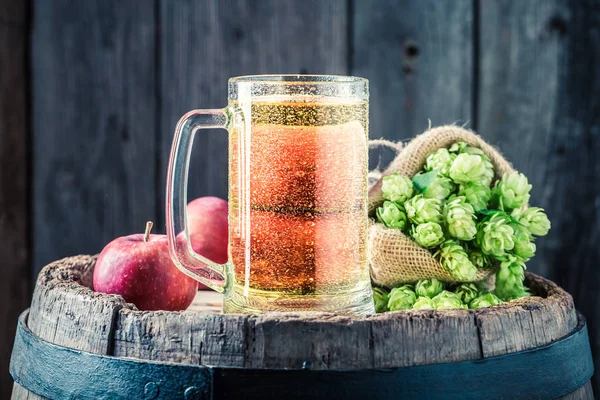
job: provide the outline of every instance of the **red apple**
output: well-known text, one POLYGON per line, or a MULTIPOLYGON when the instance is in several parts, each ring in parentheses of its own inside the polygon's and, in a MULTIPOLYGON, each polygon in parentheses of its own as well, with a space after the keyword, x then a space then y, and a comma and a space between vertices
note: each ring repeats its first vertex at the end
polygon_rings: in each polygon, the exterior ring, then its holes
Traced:
POLYGON ((192 302, 197 291, 198 282, 179 271, 170 258, 167 239, 166 235, 150 235, 152 223, 148 222, 145 234, 136 234, 118 238, 109 243, 100 254, 95 266, 93 281, 95 291, 110 294, 119 294, 128 302, 133 303, 139 310, 157 310, 176 311, 185 310, 192 302))
MULTIPOLYGON (((221 264, 227 262, 228 256, 228 204, 225 200, 215 197, 201 197, 190 202, 187 207, 187 219, 191 245, 194 251, 214 262, 221 264)), ((200 290, 209 289, 205 286, 200 284, 200 290)))

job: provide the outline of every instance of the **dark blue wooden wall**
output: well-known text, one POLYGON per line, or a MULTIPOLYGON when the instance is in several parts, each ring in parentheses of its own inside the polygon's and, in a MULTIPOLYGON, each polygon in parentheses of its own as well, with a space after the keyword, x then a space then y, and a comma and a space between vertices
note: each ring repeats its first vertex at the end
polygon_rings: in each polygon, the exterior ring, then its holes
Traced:
MULTIPOLYGON (((588 317, 593 349, 600 355, 600 273, 596 272, 600 257, 600 156, 600 29, 600 0, 165 0, 0 0, 0 305, 0 386, 0 398, 5 398, 12 384, 6 370, 17 314, 27 305, 32 278, 48 261, 79 253, 97 253, 113 237, 141 231, 149 218, 164 232, 164 182, 173 128, 179 117, 189 109, 224 107, 226 100, 226 81, 231 76, 264 73, 354 74, 369 78, 371 87, 370 138, 407 139, 433 125, 456 122, 473 128, 508 156, 516 168, 528 175, 534 187, 532 202, 546 209, 554 225, 549 236, 538 242, 538 255, 529 264, 529 269, 555 280, 573 294, 578 308, 588 317)), ((190 196, 213 195, 227 197, 226 132, 212 131, 198 136, 191 173, 190 196)))

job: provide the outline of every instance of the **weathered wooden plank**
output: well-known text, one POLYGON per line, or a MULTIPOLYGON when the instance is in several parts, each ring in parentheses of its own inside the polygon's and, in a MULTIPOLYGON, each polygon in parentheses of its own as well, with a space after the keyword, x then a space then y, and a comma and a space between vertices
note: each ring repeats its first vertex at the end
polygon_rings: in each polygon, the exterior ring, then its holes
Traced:
MULTIPOLYGON (((469 0, 452 1, 418 0, 401 1, 360 0, 354 2, 353 25, 353 43, 351 73, 368 78, 372 95, 370 105, 370 138, 384 137, 391 140, 407 139, 427 129, 429 118, 434 126, 448 124, 456 122, 460 124, 471 120, 473 76, 473 2, 469 0)), ((371 161, 371 168, 376 167, 378 159, 371 161)), ((385 157, 383 163, 391 161, 385 157)))
MULTIPOLYGON (((78 256, 56 261, 43 269, 38 277, 32 301, 28 324, 33 333, 43 339, 60 345, 104 355, 112 354, 112 334, 117 315, 121 309, 131 307, 119 296, 94 293, 90 288, 96 256, 78 256)), ((41 400, 45 398, 31 393, 15 382, 11 398, 21 400, 41 400)))
POLYGON ((575 391, 571 393, 561 397, 556 400, 585 400, 594 399, 594 394, 593 392, 591 380, 585 384, 575 391))
MULTIPOLYGON (((327 399, 340 397, 347 398, 383 398, 422 397, 458 399, 504 398, 550 399, 574 392, 588 381, 593 369, 587 334, 579 331, 563 342, 525 354, 516 354, 491 359, 453 364, 436 364, 419 368, 389 369, 373 369, 365 371, 305 371, 313 368, 308 361, 302 361, 303 368, 284 371, 274 371, 270 369, 214 369, 210 372, 197 366, 91 355, 41 342, 24 327, 25 318, 21 318, 14 350, 20 356, 13 358, 13 372, 23 386, 50 398, 139 398, 143 397, 178 398, 189 397, 191 390, 203 391, 207 397, 228 399, 243 398, 310 398, 327 399)), ((335 332, 342 320, 331 315, 329 321, 319 318, 324 331, 335 332)), ((295 337, 305 334, 303 329, 290 332, 295 337)), ((402 345, 402 341, 390 341, 389 346, 402 345)), ((366 322, 364 318, 347 320, 351 324, 358 321, 366 322)), ((405 313, 398 312, 396 318, 408 317, 405 313)), ((288 324, 287 320, 280 320, 280 324, 288 324)), ((214 316, 226 320, 228 316, 214 316)), ((580 319, 581 329, 585 322, 580 319)))
POLYGON ((14 400, 46 400, 46 398, 42 397, 30 392, 17 383, 15 382, 13 387, 12 390, 12 394, 11 399, 14 400))
POLYGON ((125 310, 120 314, 115 327, 114 338, 114 355, 122 357, 133 357, 157 361, 166 360, 187 364, 224 365, 243 367, 245 350, 248 346, 244 326, 248 317, 240 315, 225 319, 219 314, 199 314, 188 312, 177 313, 167 312, 145 312, 125 310))
POLYGON ((29 47, 28 40, 28 2, 16 2, 9 0, 0 0, 0 239, 1 278, 0 283, 0 344, 0 398, 9 398, 13 382, 8 372, 8 368, 18 315, 26 308, 29 300, 31 274, 29 268, 30 259, 29 250, 30 245, 29 224, 29 183, 28 179, 30 159, 28 150, 29 142, 27 113, 28 95, 27 57, 29 47))
POLYGON ((480 9, 481 40, 480 47, 480 82, 478 94, 478 129, 481 135, 508 155, 516 169, 526 174, 533 185, 531 204, 547 208, 553 223, 551 234, 538 242, 538 255, 528 264, 535 271, 547 275, 552 268, 553 252, 562 246, 565 232, 561 232, 561 224, 566 214, 559 208, 553 206, 563 190, 553 179, 556 174, 557 161, 566 155, 559 155, 560 137, 557 133, 557 107, 560 101, 560 71, 566 44, 565 32, 553 25, 552 19, 566 24, 566 10, 564 1, 487 1, 483 0, 480 9))
MULTIPOLYGON (((600 0, 574 1, 565 0, 511 1, 482 0, 480 10, 481 54, 478 116, 480 133, 510 156, 515 168, 526 174, 533 185, 531 204, 545 208, 553 224, 550 234, 538 243, 537 256, 527 264, 531 270, 554 279, 572 295, 578 307, 588 319, 593 352, 600 355, 600 326, 597 322, 600 299, 597 295, 600 279, 597 273, 597 261, 600 257, 600 248, 596 245, 600 239, 598 204, 600 160, 597 155, 600 148, 600 105, 597 94, 600 90, 600 34, 600 0)), ((597 391, 600 377, 597 373, 593 381, 597 391)), ((600 368, 596 357, 596 369, 600 368)))
POLYGON ((270 313, 257 317, 254 324, 248 332, 250 347, 247 355, 246 366, 250 368, 301 368, 305 361, 311 369, 338 369, 369 368, 373 366, 373 359, 370 346, 371 328, 369 321, 362 319, 357 319, 329 314, 311 313, 270 313))
POLYGON ((112 337, 118 313, 121 309, 130 307, 120 296, 95 293, 90 288, 83 285, 91 274, 96 258, 89 256, 80 256, 57 261, 44 268, 39 277, 34 291, 28 325, 32 332, 41 338, 60 345, 99 354, 112 354, 112 337))
MULTIPOLYGON (((252 1, 234 0, 218 1, 160 0, 160 88, 161 96, 160 119, 160 161, 161 182, 165 182, 166 170, 174 129, 177 121, 188 110, 196 108, 221 108, 227 103, 227 78, 234 76, 252 74, 283 73, 347 74, 347 1, 341 0, 280 2, 273 0, 252 1)), ((227 135, 224 131, 199 133, 192 155, 190 170, 189 199, 205 195, 214 195, 227 199, 227 135)), ((160 188, 159 201, 164 205, 164 187, 160 188)))
MULTIPOLYGON (((23 2, 16 2, 8 0, 2 0, 0 3, 0 26, 5 27, 12 27, 22 31, 22 28, 26 27, 29 22, 28 14, 30 9, 29 5, 23 2)), ((3 59, 9 61, 8 57, 3 59)), ((16 46, 19 43, 15 43, 16 46)))
POLYGON ((66 0, 35 0, 32 40, 32 62, 34 186, 33 201, 34 219, 34 263, 36 269, 53 260, 80 252, 97 253, 114 237, 142 230, 145 222, 156 217, 155 134, 156 87, 155 82, 155 12, 153 2, 121 1, 74 2, 66 0))
MULTIPOLYGON (((482 310, 409 311, 388 313, 359 318, 321 313, 268 313, 260 315, 224 315, 206 312, 202 303, 216 304, 220 299, 211 293, 199 294, 194 308, 202 312, 141 312, 118 296, 94 293, 88 288, 96 257, 78 256, 58 261, 44 268, 37 282, 28 323, 33 332, 44 339, 62 345, 102 354, 156 361, 206 365, 257 368, 300 368, 305 366, 315 370, 381 368, 441 363, 469 360, 531 348, 553 341, 574 330, 576 321, 573 301, 565 291, 545 279, 528 274, 529 285, 536 296, 482 310)), ((28 398, 26 393, 17 386, 14 398, 28 398)), ((588 389, 581 389, 584 397, 590 398, 588 389)))
POLYGON ((442 313, 431 311, 421 311, 416 310, 400 313, 386 313, 375 317, 372 321, 372 354, 374 367, 381 368, 420 365, 443 362, 456 362, 481 358, 478 333, 474 315, 465 310, 450 310, 442 313), (398 338, 402 338, 403 346, 389 345, 395 342, 398 338))
POLYGON ((482 355, 484 357, 490 357, 524 350, 540 346, 557 340, 567 335, 575 329, 578 320, 572 298, 568 293, 552 282, 535 277, 529 276, 527 282, 528 287, 535 293, 546 292, 545 298, 537 297, 525 298, 506 303, 492 309, 481 310, 476 316, 476 321, 479 333, 482 355), (512 331, 510 335, 505 334, 512 331))

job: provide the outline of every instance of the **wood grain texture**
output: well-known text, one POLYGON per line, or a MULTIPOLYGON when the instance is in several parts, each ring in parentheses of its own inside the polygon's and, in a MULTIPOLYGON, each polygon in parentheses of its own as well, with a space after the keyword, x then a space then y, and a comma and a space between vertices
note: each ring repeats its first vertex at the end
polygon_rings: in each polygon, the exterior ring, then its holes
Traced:
MULTIPOLYGON (((259 315, 224 315, 202 312, 141 312, 118 296, 93 293, 86 285, 92 273, 95 256, 78 256, 57 261, 44 268, 37 282, 29 320, 30 329, 44 339, 75 347, 69 340, 79 340, 91 352, 157 360, 225 366, 230 365, 263 368, 282 368, 287 363, 294 365, 302 361, 310 361, 314 369, 354 368, 382 368, 474 359, 531 348, 553 341, 573 331, 577 323, 573 301, 569 294, 553 283, 535 275, 528 275, 527 286, 544 297, 533 296, 487 309, 438 311, 418 310, 385 313, 363 318, 359 318, 323 313, 267 313, 259 315), (520 343, 514 346, 497 346, 498 338, 520 343), (523 312, 532 323, 506 323, 512 320, 524 321, 523 312), (537 329, 545 330, 534 336, 528 331, 537 329), (95 342, 112 341, 114 345, 99 345, 95 342), (42 329, 59 333, 48 336, 42 329), (76 334, 86 334, 85 338, 76 339, 76 334), (396 342, 390 339, 399 337, 407 339, 396 342), (99 304, 93 311, 92 303, 99 304)), ((203 305, 219 303, 212 292, 200 292, 192 309, 202 309, 203 305)))
POLYGON ((454 362, 481 358, 476 321, 475 315, 464 310, 450 310, 441 314, 429 311, 411 311, 404 313, 386 313, 378 316, 372 321, 373 355, 373 364, 383 368, 398 366, 422 365, 440 362, 454 362), (402 336, 403 346, 389 346, 402 336))
MULTIPOLYGON (((471 120, 473 42, 473 1, 463 0, 448 2, 431 0, 387 1, 373 0, 354 1, 353 26, 352 74, 368 78, 370 82, 371 99, 370 106, 370 137, 392 140, 407 139, 427 129, 429 118, 434 126, 455 123, 461 124, 471 120)), ((373 159, 369 167, 374 168, 379 160, 373 159)), ((382 165, 392 160, 382 157, 382 165)))
POLYGON ((165 362, 147 361, 140 359, 102 356, 54 345, 33 335, 26 325, 28 312, 20 318, 11 370, 19 383, 32 391, 52 399, 75 398, 121 398, 126 399, 151 398, 170 399, 188 397, 191 391, 205 392, 200 398, 229 399, 250 398, 254 399, 275 398, 303 399, 307 398, 382 399, 406 397, 440 399, 552 399, 575 391, 589 380, 593 367, 585 321, 581 317, 573 334, 552 345, 538 348, 531 352, 523 352, 481 360, 403 368, 354 370, 313 370, 307 361, 302 368, 280 369, 223 368, 165 362))
POLYGON ((84 251, 96 254, 114 237, 142 231, 146 220, 156 220, 155 177, 155 137, 157 129, 154 118, 156 108, 154 7, 152 2, 122 1, 73 2, 66 0, 35 0, 32 39, 34 191, 33 195, 34 227, 34 273, 47 262, 84 251))
POLYGON ((570 295, 565 296, 565 291, 554 283, 541 278, 536 275, 529 275, 525 284, 535 293, 545 292, 546 298, 534 297, 514 301, 509 304, 501 304, 497 310, 491 309, 484 309, 477 316, 477 323, 483 357, 489 357, 524 350, 530 346, 537 347, 554 341, 570 333, 577 326, 577 315, 572 311, 576 308, 570 295), (517 306, 511 308, 511 303, 517 306), (512 331, 510 335, 505 334, 512 331))
MULTIPOLYGON (((533 185, 531 204, 546 208, 553 225, 549 235, 538 242, 537 256, 527 264, 531 270, 554 279, 572 293, 576 303, 588 320, 593 354, 600 354, 600 325, 598 321, 600 277, 597 273, 597 262, 600 258, 600 250, 596 243, 600 240, 598 204, 600 160, 597 156, 600 146, 600 103, 597 94, 600 90, 600 0, 576 1, 559 0, 543 1, 496 1, 482 0, 480 9, 481 55, 479 97, 479 132, 508 155, 516 168, 526 174, 533 185)), ((596 391, 600 382, 600 377, 597 373, 593 380, 596 391)), ((596 357, 596 369, 600 368, 596 357)))
MULTIPOLYGON (((536 347, 554 341, 573 331, 578 323, 572 297, 554 283, 533 274, 528 275, 527 284, 536 295, 487 309, 434 311, 420 310, 394 312, 359 318, 323 313, 267 313, 260 315, 222 315, 213 311, 219 302, 219 297, 210 292, 199 293, 191 310, 199 310, 203 312, 142 312, 118 296, 95 293, 90 290, 95 256, 77 256, 53 262, 42 270, 36 284, 28 324, 34 333, 43 339, 65 346, 100 354, 188 364, 256 368, 300 368, 307 363, 313 370, 379 368, 388 368, 479 359, 536 347)), ((15 386, 13 399, 29 398, 27 392, 15 386)), ((579 398, 591 398, 589 387, 579 389, 579 398)))
POLYGON ((583 400, 594 399, 594 393, 592 387, 592 381, 590 380, 585 384, 581 387, 575 391, 569 394, 560 397, 558 400, 583 400))
POLYGON ((92 352, 98 354, 111 354, 114 326, 119 311, 128 305, 120 296, 106 295, 93 292, 85 283, 89 284, 96 258, 89 256, 80 256, 57 261, 44 268, 38 279, 30 308, 41 311, 30 314, 28 324, 31 330, 42 339, 64 346, 92 352))
POLYGON ((478 95, 479 133, 506 154, 516 169, 526 174, 533 185, 531 204, 546 208, 553 223, 550 235, 539 241, 537 255, 528 265, 535 271, 547 275, 551 269, 554 251, 564 245, 562 239, 566 234, 561 231, 562 219, 571 220, 556 200, 558 196, 567 195, 552 182, 558 172, 555 165, 562 157, 558 152, 562 139, 557 133, 556 113, 560 98, 559 88, 565 48, 567 44, 565 33, 550 25, 553 18, 566 24, 567 10, 563 1, 512 1, 482 1, 480 9, 481 33, 480 56, 480 82, 478 95))
POLYGON ((13 400, 46 400, 46 398, 42 396, 40 396, 30 392, 17 383, 15 382, 13 387, 12 389, 12 393, 10 398, 13 400))
POLYGON ((28 38, 28 13, 29 5, 25 2, 15 2, 11 0, 0 0, 0 239, 1 278, 0 283, 0 379, 0 399, 9 398, 13 381, 8 372, 8 368, 15 331, 15 322, 19 315, 27 306, 30 294, 31 274, 29 267, 30 258, 29 203, 29 170, 30 158, 28 150, 29 143, 28 100, 27 54, 29 49, 28 38))
MULTIPOLYGON (((274 0, 249 1, 237 0, 212 0, 200 2, 189 0, 160 0, 160 136, 160 182, 165 182, 169 153, 175 126, 179 118, 189 110, 197 108, 221 108, 227 104, 227 79, 233 76, 270 73, 347 74, 347 1, 341 0, 279 2, 274 0)), ((209 194, 227 199, 227 132, 220 131, 203 131, 198 134, 192 154, 188 200, 209 194)), ((164 186, 159 192, 159 201, 164 205, 164 186)))
MULTIPOLYGON (((96 258, 91 256, 80 256, 57 261, 45 267, 38 277, 31 307, 41 311, 29 316, 28 325, 36 335, 43 339, 65 346, 100 354, 108 354, 112 351, 111 338, 117 311, 124 307, 128 307, 122 298, 116 296, 100 295, 95 293, 90 289, 92 285, 93 268, 96 258), (92 314, 96 318, 88 318, 92 314)), ((12 393, 12 400, 44 400, 45 398, 30 392, 15 382, 12 393)))
POLYGON ((248 345, 245 333, 246 316, 234 316, 228 319, 223 319, 219 314, 196 314, 188 312, 177 313, 169 312, 145 312, 125 310, 119 314, 114 334, 114 356, 133 357, 152 360, 169 360, 180 363, 193 364, 219 365, 224 362, 231 366, 244 367, 244 352, 248 345))

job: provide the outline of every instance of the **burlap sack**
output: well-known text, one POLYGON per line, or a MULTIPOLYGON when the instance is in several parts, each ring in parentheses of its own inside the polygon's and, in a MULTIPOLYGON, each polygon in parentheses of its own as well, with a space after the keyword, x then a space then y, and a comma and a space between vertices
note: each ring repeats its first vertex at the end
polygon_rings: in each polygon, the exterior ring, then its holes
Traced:
MULTIPOLYGON (((414 282, 418 280, 435 278, 447 282, 459 282, 435 260, 429 251, 421 247, 408 236, 396 229, 390 229, 379 223, 371 223, 369 230, 369 254, 371 277, 375 284, 391 288, 404 283, 414 282)), ((502 155, 499 151, 484 141, 480 136, 464 128, 452 125, 447 125, 430 129, 416 137, 405 146, 382 174, 382 176, 369 190, 369 213, 373 218, 375 209, 384 202, 381 189, 382 177, 395 172, 411 178, 424 168, 426 155, 442 147, 450 147, 454 142, 462 141, 479 148, 490 157, 495 169, 496 174, 495 179, 499 178, 506 172, 514 172, 512 166, 502 155)), ((492 270, 480 270, 476 276, 477 281, 487 279, 496 271, 492 270)))

